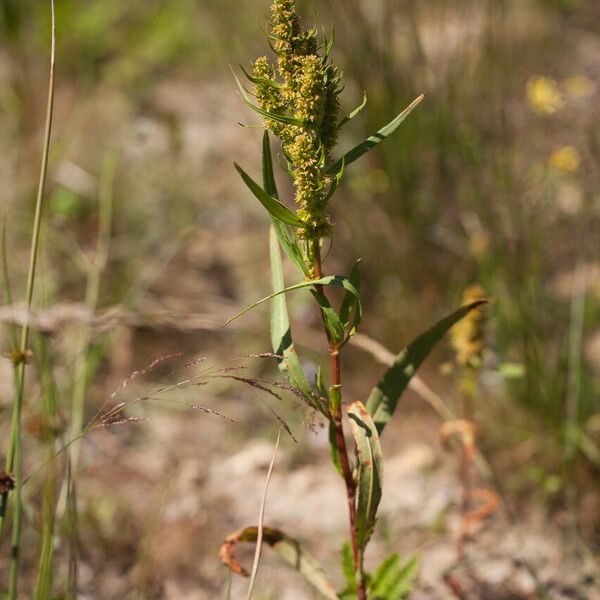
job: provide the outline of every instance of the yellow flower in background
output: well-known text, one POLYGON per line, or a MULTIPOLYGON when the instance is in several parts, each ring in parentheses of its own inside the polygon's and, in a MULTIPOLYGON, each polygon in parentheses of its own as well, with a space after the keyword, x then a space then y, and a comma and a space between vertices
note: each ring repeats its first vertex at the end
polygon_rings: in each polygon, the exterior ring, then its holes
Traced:
POLYGON ((563 81, 563 87, 567 95, 573 98, 584 98, 592 96, 594 94, 596 87, 595 82, 586 76, 579 75, 577 76, 573 76, 568 78, 563 81))
POLYGON ((572 173, 577 170, 581 162, 581 158, 580 154, 576 148, 572 146, 565 146, 553 151, 549 158, 548 162, 551 166, 567 173, 572 173))
POLYGON ((539 76, 529 80, 527 84, 527 95, 530 106, 537 112, 541 114, 552 114, 561 109, 564 105, 564 100, 563 95, 556 81, 550 78, 539 76))

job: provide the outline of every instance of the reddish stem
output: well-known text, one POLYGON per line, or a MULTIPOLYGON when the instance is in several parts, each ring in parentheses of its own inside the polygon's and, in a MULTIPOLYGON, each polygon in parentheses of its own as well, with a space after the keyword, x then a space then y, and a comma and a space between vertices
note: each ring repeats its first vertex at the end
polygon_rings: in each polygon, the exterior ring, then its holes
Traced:
MULTIPOLYGON (((350 465, 343 427, 341 405, 335 406, 330 402, 330 413, 335 432, 335 442, 340 458, 341 467, 346 488, 348 506, 351 541, 355 570, 358 575, 358 600, 367 600, 361 553, 357 543, 356 526, 356 488, 350 465)), ((332 386, 338 387, 341 395, 341 367, 338 348, 325 327, 329 348, 332 386)), ((313 275, 316 280, 323 277, 322 266, 319 243, 315 241, 312 248, 313 252, 313 275)), ((325 297, 323 286, 317 285, 317 293, 325 297)))

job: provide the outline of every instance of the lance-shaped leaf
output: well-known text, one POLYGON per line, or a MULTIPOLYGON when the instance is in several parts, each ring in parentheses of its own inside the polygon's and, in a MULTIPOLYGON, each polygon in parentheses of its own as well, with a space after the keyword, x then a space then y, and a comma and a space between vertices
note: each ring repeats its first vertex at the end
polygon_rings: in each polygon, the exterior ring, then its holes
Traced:
POLYGON ((383 461, 378 432, 374 422, 364 405, 360 401, 356 401, 349 407, 347 412, 356 446, 358 462, 356 532, 357 542, 360 549, 364 550, 372 534, 374 528, 378 506, 381 498, 382 490, 383 461))
MULTIPOLYGON (((263 540, 287 563, 300 573, 325 598, 332 600, 338 600, 338 596, 319 563, 305 550, 301 546, 297 540, 288 536, 283 532, 275 528, 265 527, 263 531, 263 540)), ((258 535, 258 527, 249 527, 229 535, 223 543, 219 553, 222 562, 234 572, 248 578, 249 573, 238 561, 234 555, 235 548, 239 542, 255 543, 258 535)))
POLYGON ((443 337, 453 325, 459 321, 471 311, 487 303, 486 299, 481 299, 463 307, 441 320, 424 333, 420 335, 398 354, 393 365, 389 369, 371 392, 366 404, 367 409, 372 416, 380 434, 392 416, 396 408, 400 396, 419 367, 434 347, 443 337))
MULTIPOLYGON (((313 393, 300 362, 293 341, 286 300, 284 294, 273 297, 271 309, 271 333, 272 345, 274 353, 284 357, 279 362, 279 368, 286 377, 292 386, 301 392, 310 406, 327 416, 326 409, 313 393)), ((285 286, 279 247, 273 225, 270 232, 270 251, 272 286, 274 293, 283 290, 285 286)))
POLYGON ((319 285, 332 285, 346 289, 358 297, 358 292, 350 282, 348 278, 337 275, 331 275, 318 279, 305 281, 294 285, 273 293, 252 304, 226 321, 226 325, 230 323, 259 305, 279 295, 292 291, 319 285))
POLYGON ((338 172, 343 161, 348 165, 355 161, 393 133, 419 103, 425 98, 425 93, 418 97, 405 109, 389 123, 369 138, 349 151, 339 160, 327 170, 331 173, 338 172))
MULTIPOLYGON (((294 237, 288 225, 273 217, 272 219, 278 239, 284 251, 292 263, 305 275, 309 276, 309 271, 305 263, 302 251, 297 241, 294 237)), ((275 199, 279 198, 274 174, 272 157, 268 132, 266 130, 263 135, 262 154, 262 160, 263 182, 264 190, 275 199)))
POLYGON ((261 187, 236 163, 234 163, 235 167, 248 187, 270 214, 273 217, 284 223, 298 227, 305 228, 306 224, 301 220, 288 208, 276 198, 269 194, 261 187))

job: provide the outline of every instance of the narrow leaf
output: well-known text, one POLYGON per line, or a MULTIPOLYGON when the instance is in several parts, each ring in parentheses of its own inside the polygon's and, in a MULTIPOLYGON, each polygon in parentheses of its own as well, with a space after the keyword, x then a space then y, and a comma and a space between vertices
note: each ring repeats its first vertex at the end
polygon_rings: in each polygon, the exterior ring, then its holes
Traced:
POLYGON ((262 188, 236 163, 234 163, 236 169, 248 187, 255 196, 273 217, 283 222, 293 226, 305 228, 306 224, 298 218, 295 214, 276 198, 269 194, 262 188))
MULTIPOLYGON (((272 218, 276 233, 280 243, 283 249, 290 260, 304 275, 309 275, 309 271, 305 263, 302 251, 298 243, 291 232, 288 225, 275 218, 272 218)), ((267 194, 278 200, 278 195, 274 173, 272 157, 268 132, 266 130, 263 135, 262 156, 263 186, 267 194)))
POLYGON ((357 542, 360 549, 364 551, 373 531, 376 519, 376 515, 382 492, 383 459, 376 426, 364 405, 360 401, 356 401, 348 408, 348 415, 357 451, 358 465, 356 532, 357 542))
POLYGON ((338 125, 338 129, 340 129, 359 114, 367 105, 367 95, 365 91, 363 94, 363 99, 360 105, 340 121, 338 125))
POLYGON ((279 198, 277 190, 273 167, 272 156, 270 148, 270 143, 268 131, 264 131, 262 145, 262 167, 263 183, 265 191, 272 197, 277 199, 279 198))
POLYGON ((281 294, 317 285, 332 285, 345 288, 358 296, 358 293, 346 277, 333 275, 318 279, 305 281, 278 291, 267 296, 247 307, 243 310, 226 321, 225 326, 259 305, 281 294))
POLYGON ((345 580, 349 590, 356 591, 356 583, 354 561, 351 547, 349 542, 344 542, 342 549, 342 567, 345 580))
POLYGON ((268 112, 255 105, 250 95, 240 82, 238 77, 233 73, 235 79, 242 99, 250 108, 264 119, 272 120, 284 124, 298 125, 299 126, 303 125, 302 121, 293 117, 268 112))
POLYGON ((273 218, 273 223, 277 237, 281 246, 291 262, 295 265, 302 274, 308 277, 310 276, 310 271, 306 265, 302 251, 297 241, 292 234, 288 225, 273 218))
MULTIPOLYGON (((345 295, 340 310, 340 319, 344 328, 348 328, 347 340, 354 335, 362 320, 362 307, 359 299, 348 291, 345 295), (350 317, 353 310, 354 312, 352 323, 350 321, 350 317)), ((359 269, 360 259, 357 260, 350 273, 349 280, 357 291, 360 291, 360 273, 359 269)))
POLYGON ((437 323, 430 329, 419 336, 397 355, 394 363, 380 380, 376 386, 371 392, 366 404, 367 409, 376 423, 378 432, 381 433, 383 429, 394 413, 400 396, 419 367, 434 347, 443 337, 453 325, 475 309, 489 302, 483 299, 462 307, 437 323))
POLYGON ((325 296, 315 290, 311 290, 312 294, 319 306, 323 315, 323 321, 331 339, 337 344, 344 338, 344 327, 339 317, 325 296))
MULTIPOLYGON (((325 598, 332 600, 338 600, 338 596, 319 563, 305 550, 301 546, 297 540, 288 536, 280 530, 266 526, 263 530, 263 540, 287 563, 300 573, 325 598)), ((246 577, 250 574, 243 568, 234 555, 235 548, 239 542, 255 543, 258 536, 258 527, 249 527, 238 531, 228 536, 222 545, 219 554, 223 563, 234 572, 246 577)))
POLYGON ((375 134, 371 136, 348 152, 344 156, 327 170, 331 173, 338 172, 343 159, 347 166, 355 161, 393 133, 419 103, 425 98, 425 93, 418 97, 405 109, 390 122, 375 134))
MULTIPOLYGON (((279 369, 287 378, 292 386, 301 391, 309 405, 324 414, 324 409, 313 393, 300 362, 292 338, 292 334, 287 307, 287 302, 283 293, 273 297, 271 311, 271 335, 273 352, 284 357, 279 363, 279 369)), ((281 292, 285 286, 280 253, 276 235, 273 226, 270 233, 270 251, 272 286, 273 292, 281 292)))

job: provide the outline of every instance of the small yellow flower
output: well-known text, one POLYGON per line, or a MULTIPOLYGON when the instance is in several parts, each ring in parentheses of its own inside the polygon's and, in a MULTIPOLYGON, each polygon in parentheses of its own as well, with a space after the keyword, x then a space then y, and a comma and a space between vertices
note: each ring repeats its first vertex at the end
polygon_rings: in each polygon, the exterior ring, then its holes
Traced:
POLYGON ((567 78, 563 82, 563 87, 567 95, 573 98, 584 98, 592 96, 595 92, 596 86, 592 80, 586 76, 580 75, 567 78))
POLYGON ((553 167, 567 173, 572 173, 577 170, 581 162, 581 157, 577 149, 572 146, 565 146, 553 151, 547 162, 553 167))
POLYGON ((564 100, 563 95, 556 81, 550 78, 539 76, 530 79, 527 85, 527 96, 529 104, 534 110, 540 114, 552 114, 558 111, 564 106, 564 100))

